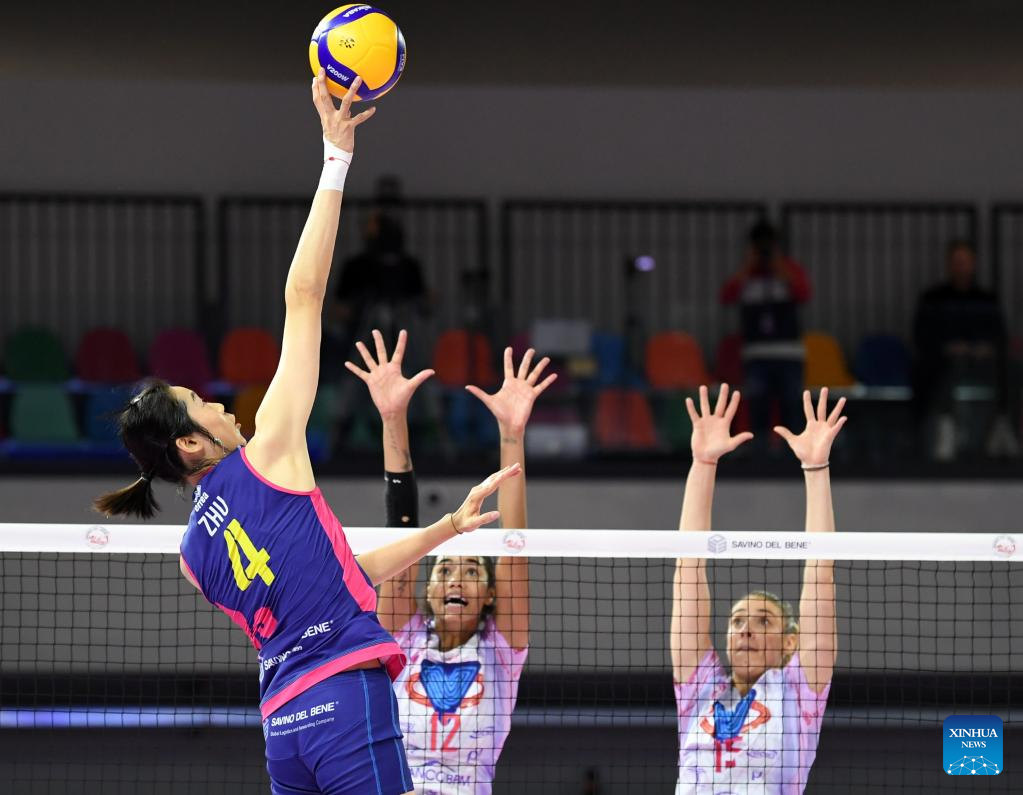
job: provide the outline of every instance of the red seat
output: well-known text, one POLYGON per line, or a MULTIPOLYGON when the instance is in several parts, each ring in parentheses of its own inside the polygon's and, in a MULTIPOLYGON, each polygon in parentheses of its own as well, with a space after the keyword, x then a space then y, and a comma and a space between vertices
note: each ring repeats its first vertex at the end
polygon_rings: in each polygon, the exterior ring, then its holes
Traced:
POLYGON ((236 386, 257 385, 267 385, 272 381, 280 359, 280 350, 274 338, 261 328, 243 327, 232 330, 221 343, 219 354, 219 371, 221 379, 236 386))
POLYGON ((136 355, 130 340, 124 332, 113 328, 96 328, 87 332, 80 341, 75 356, 75 368, 77 376, 84 381, 108 384, 126 384, 140 380, 141 372, 136 355))
POLYGON ((715 363, 715 376, 720 383, 726 383, 734 387, 739 387, 743 383, 742 337, 738 334, 732 334, 724 337, 720 340, 716 350, 715 363))
POLYGON ((166 381, 172 385, 187 386, 203 394, 213 378, 212 368, 205 343, 198 333, 189 329, 178 328, 161 331, 154 340, 149 349, 149 369, 153 375, 166 381))
POLYGON ((598 394, 593 424, 594 438, 599 448, 607 450, 648 450, 657 447, 657 435, 652 412, 644 394, 637 390, 613 389, 603 389, 598 394))
POLYGON ((493 365, 493 353, 488 339, 481 333, 472 334, 472 344, 470 356, 470 333, 463 329, 455 329, 441 333, 434 348, 433 365, 438 380, 443 386, 460 387, 471 384, 481 387, 491 386, 499 380, 493 365))
POLYGON ((649 339, 646 349, 646 377, 651 386, 656 389, 682 390, 697 388, 698 386, 711 383, 712 378, 707 371, 702 352, 696 340, 691 335, 675 331, 658 333, 649 339))

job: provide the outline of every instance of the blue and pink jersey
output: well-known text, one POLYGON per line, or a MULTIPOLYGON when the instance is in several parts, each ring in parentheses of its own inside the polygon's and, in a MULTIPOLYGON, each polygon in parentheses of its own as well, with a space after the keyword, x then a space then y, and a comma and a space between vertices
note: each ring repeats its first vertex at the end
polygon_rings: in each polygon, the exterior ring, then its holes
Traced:
POLYGON ((491 616, 466 644, 447 651, 438 650, 437 635, 430 630, 426 619, 418 612, 397 634, 397 640, 409 659, 409 665, 394 683, 409 766, 416 792, 420 795, 490 795, 498 758, 511 728, 511 716, 515 706, 520 676, 527 656, 527 649, 512 649, 491 616))
POLYGON ((328 677, 367 661, 381 659, 392 680, 400 674, 406 657, 375 615, 376 593, 348 545, 341 526, 318 488, 308 493, 284 489, 269 482, 250 465, 243 447, 226 457, 200 481, 194 492, 192 513, 181 546, 182 559, 207 600, 218 607, 243 629, 258 652, 261 710, 264 719, 292 699, 328 677))
POLYGON ((818 694, 809 685, 796 653, 784 668, 767 670, 744 697, 735 690, 714 649, 708 651, 686 682, 675 684, 680 745, 678 795, 800 795, 804 790, 816 754, 830 683, 818 694))

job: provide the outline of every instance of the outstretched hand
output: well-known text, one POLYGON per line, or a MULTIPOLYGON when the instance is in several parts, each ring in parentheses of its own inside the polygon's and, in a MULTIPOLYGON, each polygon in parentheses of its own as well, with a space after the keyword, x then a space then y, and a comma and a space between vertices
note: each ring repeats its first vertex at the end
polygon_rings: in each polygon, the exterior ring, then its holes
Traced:
POLYGON ((753 438, 753 434, 747 431, 732 437, 730 427, 738 408, 740 400, 740 391, 733 391, 729 400, 729 386, 722 383, 718 396, 715 409, 711 412, 708 389, 705 385, 699 388, 700 411, 698 413, 692 398, 686 398, 686 407, 693 426, 691 447, 694 460, 706 463, 716 463, 721 457, 753 438))
POLYGON ((516 373, 513 366, 512 348, 507 346, 504 353, 504 380, 500 389, 493 396, 472 385, 466 386, 466 390, 482 401, 491 412, 502 429, 518 433, 522 432, 528 422, 535 399, 557 379, 557 374, 550 374, 542 382, 537 383, 544 370, 550 362, 549 357, 544 357, 535 367, 531 367, 535 351, 531 348, 525 353, 516 373))
POLYGON ((505 481, 520 474, 521 466, 518 462, 496 472, 471 489, 466 499, 456 512, 452 513, 452 520, 459 533, 471 532, 484 525, 489 524, 499 519, 500 515, 499 511, 492 511, 485 513, 480 513, 483 501, 498 490, 499 486, 505 481))
POLYGON ((809 467, 822 466, 828 463, 832 444, 848 418, 841 415, 847 398, 839 398, 829 416, 827 412, 828 398, 828 388, 821 389, 815 414, 809 389, 803 392, 803 403, 807 424, 803 432, 798 435, 786 428, 780 426, 773 428, 788 444, 802 464, 809 467))
POLYGON ((312 81, 312 98, 321 121, 323 136, 328 142, 349 153, 354 152, 355 129, 374 115, 376 108, 371 107, 353 117, 351 113, 352 102, 362 84, 362 77, 357 77, 342 100, 339 108, 335 106, 333 99, 327 88, 325 71, 321 68, 312 81))
POLYGON ((401 368, 407 340, 407 333, 403 329, 399 334, 393 355, 388 360, 382 333, 374 329, 372 333, 375 343, 376 359, 361 341, 356 342, 356 346, 366 366, 366 371, 349 361, 345 361, 345 367, 363 381, 369 389, 371 397, 382 419, 386 420, 406 413, 409 402, 416 389, 435 372, 431 369, 422 370, 410 379, 403 376, 401 368))

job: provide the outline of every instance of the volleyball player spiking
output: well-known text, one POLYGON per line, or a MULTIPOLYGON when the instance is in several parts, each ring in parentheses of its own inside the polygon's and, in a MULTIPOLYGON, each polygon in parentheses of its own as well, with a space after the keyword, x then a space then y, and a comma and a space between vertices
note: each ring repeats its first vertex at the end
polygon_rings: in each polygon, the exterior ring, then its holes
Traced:
MULTIPOLYGON (((712 641, 711 599, 705 559, 679 559, 674 579, 670 644, 677 706, 680 749, 677 795, 697 795, 738 792, 750 795, 796 795, 804 790, 815 756, 837 651, 836 616, 833 561, 806 561, 798 617, 788 603, 764 589, 750 592, 733 604, 728 621, 726 661, 720 661, 712 641)), ((700 410, 687 398, 687 409, 692 420, 692 464, 686 483, 680 526, 681 531, 710 531, 716 467, 719 459, 753 437, 749 432, 732 437, 730 427, 741 397, 723 384, 712 412, 706 386, 699 389, 700 410)), ((785 428, 775 427, 801 463, 806 480, 806 532, 835 532, 828 464, 832 443, 845 423, 844 398, 827 414, 828 391, 823 388, 815 411, 808 391, 802 395, 807 427, 798 435, 785 428)))
MULTIPOLYGON (((416 566, 381 586, 379 613, 384 626, 392 631, 410 663, 395 683, 409 763, 417 792, 421 795, 488 795, 492 790, 496 765, 511 726, 520 675, 527 656, 529 625, 528 561, 521 557, 492 558, 481 556, 445 556, 432 562, 424 604, 416 603, 416 566)), ((374 330, 376 359, 361 342, 357 345, 367 370, 347 362, 346 366, 366 383, 382 419, 388 526, 416 526, 418 509, 415 477, 409 447, 407 406, 415 389, 432 371, 424 371, 407 380, 400 372, 406 337, 402 331, 392 357, 388 360, 381 334, 374 330)), ((556 379, 553 374, 540 379, 550 360, 546 357, 533 367, 534 350, 526 351, 516 371, 510 347, 504 351, 504 382, 496 394, 489 395, 473 385, 466 388, 489 408, 499 426, 501 466, 525 466, 524 434, 535 400, 556 379)), ((503 527, 527 527, 525 474, 502 483, 497 494, 503 527)))
POLYGON ((329 97, 322 69, 312 83, 313 101, 321 119, 324 144, 324 170, 283 289, 286 308, 280 364, 256 416, 256 431, 247 444, 234 418, 220 404, 204 401, 197 388, 154 382, 138 393, 119 416, 120 437, 140 468, 140 477, 129 487, 98 498, 95 507, 107 514, 132 514, 149 519, 157 509, 151 484, 155 478, 194 488, 192 513, 181 547, 180 568, 186 578, 245 631, 258 653, 262 719, 273 795, 324 793, 331 795, 397 795, 414 790, 401 741, 397 703, 390 683, 405 667, 405 654, 377 618, 374 586, 395 576, 447 539, 498 519, 497 512, 480 513, 483 500, 519 471, 509 466, 472 489, 462 506, 425 529, 390 545, 354 557, 340 525, 316 484, 304 435, 318 384, 322 308, 337 234, 344 178, 354 150, 356 128, 373 116, 373 108, 352 117, 350 107, 361 81, 356 80, 339 109, 329 97))

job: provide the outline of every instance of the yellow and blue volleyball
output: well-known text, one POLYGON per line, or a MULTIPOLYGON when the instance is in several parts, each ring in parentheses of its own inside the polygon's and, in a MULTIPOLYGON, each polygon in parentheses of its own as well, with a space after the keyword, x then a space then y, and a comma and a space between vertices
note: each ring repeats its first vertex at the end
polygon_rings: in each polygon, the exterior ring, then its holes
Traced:
POLYGON ((344 98, 356 76, 363 78, 363 85, 355 96, 356 100, 375 100, 390 91, 401 77, 406 61, 406 48, 404 38, 396 23, 383 12, 372 6, 361 4, 348 4, 331 11, 322 19, 313 32, 309 48, 310 65, 315 75, 321 67, 325 70, 328 90, 335 96, 344 98))

